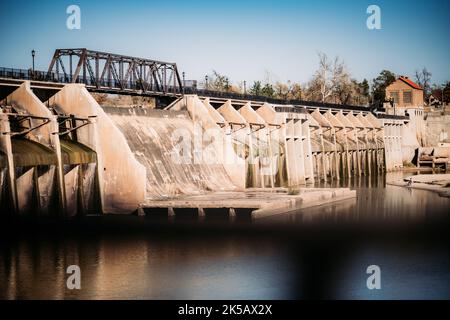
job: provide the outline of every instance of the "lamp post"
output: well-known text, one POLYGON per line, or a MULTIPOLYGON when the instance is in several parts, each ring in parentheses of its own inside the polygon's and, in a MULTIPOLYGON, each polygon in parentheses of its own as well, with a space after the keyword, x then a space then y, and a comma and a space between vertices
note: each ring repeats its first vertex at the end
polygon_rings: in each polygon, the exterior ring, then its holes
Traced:
POLYGON ((185 73, 183 70, 182 74, 183 82, 183 89, 182 90, 184 95, 185 87, 185 73))
POLYGON ((243 83, 244 85, 244 95, 246 95, 246 83, 245 79, 243 83))
POLYGON ((32 76, 34 79, 35 65, 35 51, 34 48, 31 52, 32 56, 32 76))
POLYGON ((205 78, 205 87, 207 91, 208 89, 208 75, 206 75, 205 78))

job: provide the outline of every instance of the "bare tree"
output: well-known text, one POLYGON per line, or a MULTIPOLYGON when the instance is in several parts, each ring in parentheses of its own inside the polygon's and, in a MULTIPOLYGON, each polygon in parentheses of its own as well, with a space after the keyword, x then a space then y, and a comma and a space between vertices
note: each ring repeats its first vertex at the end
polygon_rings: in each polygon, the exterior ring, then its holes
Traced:
POLYGON ((415 79, 418 84, 423 88, 424 99, 426 99, 428 96, 430 92, 431 88, 430 86, 432 73, 428 71, 426 67, 425 67, 421 70, 416 70, 415 73, 415 79))
POLYGON ((321 101, 323 102, 332 94, 333 90, 333 85, 332 78, 330 75, 332 70, 332 66, 327 55, 325 53, 319 52, 319 68, 316 73, 316 79, 317 83, 320 87, 321 101))
POLYGON ((289 80, 287 84, 279 82, 276 82, 274 86, 274 89, 276 97, 280 99, 284 99, 286 100, 288 99, 289 91, 289 80))
POLYGON ((352 96, 353 92, 353 85, 349 75, 346 67, 343 61, 340 61, 338 57, 336 57, 333 66, 332 81, 331 79, 334 99, 334 102, 339 102, 343 104, 347 104, 352 96))
POLYGON ((221 74, 215 70, 213 70, 213 73, 208 75, 208 89, 218 91, 223 91, 225 92, 230 90, 231 86, 231 85, 227 76, 222 74, 221 74))
POLYGON ((319 57, 319 67, 309 84, 307 90, 307 96, 309 99, 324 102, 328 102, 332 100, 337 102, 343 94, 343 90, 348 90, 348 85, 351 81, 344 62, 337 56, 332 62, 325 53, 320 52, 318 55, 319 57))
POLYGON ((302 88, 299 83, 294 83, 289 80, 288 79, 287 83, 278 82, 277 81, 273 87, 274 91, 274 95, 276 98, 288 100, 298 100, 302 99, 302 88))

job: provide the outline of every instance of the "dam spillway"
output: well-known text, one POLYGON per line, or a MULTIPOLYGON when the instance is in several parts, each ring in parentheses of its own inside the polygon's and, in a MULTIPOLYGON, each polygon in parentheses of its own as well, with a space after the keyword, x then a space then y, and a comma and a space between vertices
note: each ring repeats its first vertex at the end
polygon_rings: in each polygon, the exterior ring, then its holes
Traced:
MULTIPOLYGON (((178 141, 184 137, 194 137, 195 125, 188 113, 159 110, 145 110, 134 108, 121 108, 109 107, 104 109, 115 124, 124 135, 135 157, 146 169, 146 198, 157 199, 172 198, 181 194, 193 195, 211 191, 235 190, 234 186, 223 167, 220 163, 203 164, 190 157, 186 159, 179 154, 175 154, 178 141)), ((192 144, 189 140, 186 147, 190 148, 192 144)))
POLYGON ((319 204, 355 196, 355 192, 347 189, 312 189, 314 182, 337 180, 395 170, 402 167, 401 150, 401 131, 406 121, 400 119, 380 118, 370 112, 316 108, 227 100, 221 102, 196 95, 182 95, 164 110, 147 108, 100 106, 83 84, 67 84, 47 100, 41 101, 34 93, 27 81, 2 101, 0 151, 1 211, 21 216, 32 215, 69 217, 96 213, 113 214, 140 212, 148 214, 163 210, 170 214, 180 209, 192 208, 199 215, 218 209, 230 214, 284 212, 295 210, 309 204, 319 204))

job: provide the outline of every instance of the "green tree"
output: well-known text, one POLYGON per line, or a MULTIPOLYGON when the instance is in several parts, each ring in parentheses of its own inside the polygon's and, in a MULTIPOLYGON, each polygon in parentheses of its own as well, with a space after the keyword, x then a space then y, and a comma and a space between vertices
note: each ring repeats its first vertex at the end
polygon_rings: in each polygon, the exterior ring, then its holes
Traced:
POLYGON ((262 86, 261 81, 255 81, 249 91, 250 94, 255 95, 261 95, 262 93, 262 86))
POLYGON ((450 82, 447 82, 445 85, 444 89, 443 90, 444 97, 443 98, 444 102, 448 103, 449 101, 450 103, 450 82))
POLYGON ((261 88, 261 93, 263 96, 270 97, 274 97, 275 91, 273 87, 270 83, 266 83, 262 89, 261 88))
POLYGON ((363 96, 367 98, 370 96, 370 89, 369 84, 367 79, 364 79, 360 84, 359 82, 360 91, 363 96))
POLYGON ((396 79, 396 78, 395 74, 388 70, 385 70, 381 71, 377 78, 373 79, 372 94, 374 102, 375 101, 379 101, 384 102, 386 97, 386 92, 385 91, 386 87, 393 83, 396 79))
POLYGON ((446 82, 441 85, 435 84, 434 84, 431 89, 431 94, 436 98, 441 101, 448 102, 446 103, 450 102, 450 82, 446 82))

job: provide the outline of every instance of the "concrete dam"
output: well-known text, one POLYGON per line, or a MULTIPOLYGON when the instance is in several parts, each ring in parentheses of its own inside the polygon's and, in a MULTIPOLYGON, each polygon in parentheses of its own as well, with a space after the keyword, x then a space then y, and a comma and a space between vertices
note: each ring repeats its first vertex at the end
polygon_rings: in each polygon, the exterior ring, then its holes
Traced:
POLYGON ((287 105, 232 99, 221 99, 193 94, 181 94, 163 110, 136 106, 120 107, 100 105, 88 90, 86 84, 70 83, 62 85, 47 99, 37 96, 30 81, 23 81, 0 102, 0 159, 1 211, 3 215, 26 216, 72 217, 93 214, 161 214, 174 215, 190 212, 201 217, 225 214, 231 217, 248 216, 262 216, 291 211, 309 206, 356 197, 355 191, 344 188, 314 188, 314 182, 346 179, 366 175, 375 175, 402 167, 402 128, 408 120, 362 110, 287 105))
POLYGON ((353 176, 369 175, 401 167, 401 137, 399 133, 404 122, 400 120, 379 119, 369 112, 361 113, 328 110, 324 112, 317 109, 311 112, 291 106, 278 106, 265 103, 253 106, 251 102, 234 106, 230 100, 217 108, 213 107, 208 98, 202 99, 195 95, 187 95, 179 99, 165 110, 138 108, 101 107, 82 84, 68 84, 47 101, 41 102, 30 88, 29 82, 25 82, 2 102, 1 125, 1 194, 2 212, 35 213, 42 215, 63 211, 67 216, 100 212, 107 213, 130 213, 155 200, 159 207, 163 201, 218 192, 240 192, 262 190, 294 189, 313 184, 317 180, 346 179, 353 176), (199 137, 203 138, 198 142, 192 141, 199 137))

